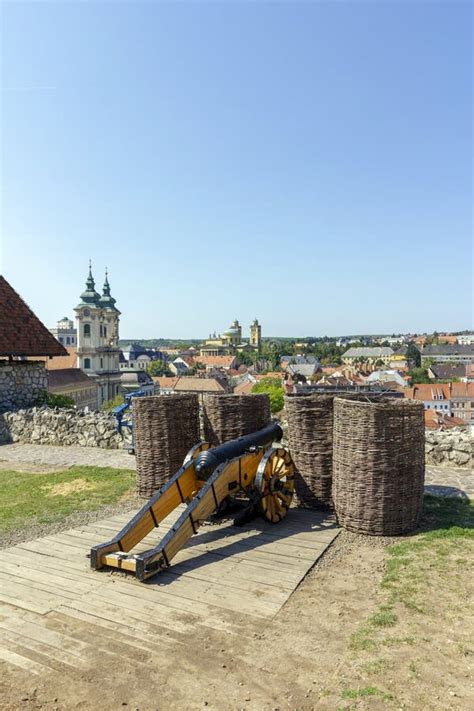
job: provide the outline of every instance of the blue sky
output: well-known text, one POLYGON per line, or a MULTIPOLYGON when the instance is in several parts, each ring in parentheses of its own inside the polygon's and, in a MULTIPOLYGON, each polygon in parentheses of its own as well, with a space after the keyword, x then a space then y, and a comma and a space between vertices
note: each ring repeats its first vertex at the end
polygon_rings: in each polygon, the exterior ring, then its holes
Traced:
POLYGON ((90 256, 96 281, 102 284, 105 265, 122 314, 121 337, 200 337, 226 328, 235 316, 246 326, 258 315, 266 335, 310 335, 462 329, 472 324, 472 149, 471 2, 463 2, 191 2, 62 2, 2 3, 1 184, 1 271, 48 326, 73 309, 83 288, 90 256))

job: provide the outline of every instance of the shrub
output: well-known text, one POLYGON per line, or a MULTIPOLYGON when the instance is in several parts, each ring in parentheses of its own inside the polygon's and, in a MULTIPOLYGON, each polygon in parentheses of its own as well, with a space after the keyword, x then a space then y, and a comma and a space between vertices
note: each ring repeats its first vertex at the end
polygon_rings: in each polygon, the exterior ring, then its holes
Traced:
POLYGON ((39 394, 35 401, 35 405, 40 406, 46 405, 51 408, 66 408, 68 409, 75 408, 75 401, 71 397, 64 395, 51 393, 44 391, 39 394))
POLYGON ((103 402, 101 408, 102 411, 107 412, 111 412, 115 408, 121 405, 125 402, 123 395, 119 394, 114 398, 103 402))

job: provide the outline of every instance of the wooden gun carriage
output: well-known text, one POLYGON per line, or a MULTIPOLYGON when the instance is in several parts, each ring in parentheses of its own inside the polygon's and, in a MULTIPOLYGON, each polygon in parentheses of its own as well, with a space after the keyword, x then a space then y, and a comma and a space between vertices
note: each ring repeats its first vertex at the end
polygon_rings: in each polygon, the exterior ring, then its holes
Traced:
POLYGON ((250 505, 255 513, 260 513, 268 522, 277 523, 285 517, 292 501, 294 490, 294 466, 289 452, 281 447, 272 447, 273 443, 280 440, 283 434, 280 425, 275 422, 256 432, 213 448, 206 442, 201 442, 194 446, 187 455, 181 468, 142 508, 122 530, 111 541, 92 547, 90 556, 92 569, 108 567, 131 572, 141 581, 168 567, 171 561, 204 521, 212 515, 230 495, 242 492, 249 497, 250 505), (133 548, 182 503, 187 507, 157 546, 139 554, 133 554, 133 548))

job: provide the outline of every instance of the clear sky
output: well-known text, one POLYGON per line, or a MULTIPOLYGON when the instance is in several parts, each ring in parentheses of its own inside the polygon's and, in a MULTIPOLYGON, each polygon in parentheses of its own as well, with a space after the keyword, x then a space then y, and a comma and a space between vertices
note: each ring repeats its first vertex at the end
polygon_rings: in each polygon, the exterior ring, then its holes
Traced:
POLYGON ((1 271, 48 327, 65 314, 72 315, 84 285, 90 256, 96 281, 102 286, 105 264, 122 317, 121 337, 202 337, 215 330, 223 331, 236 316, 244 324, 244 336, 255 315, 262 321, 264 335, 307 335, 464 329, 472 323, 472 149, 471 2, 448 1, 346 2, 199 2, 91 2, 16 2, 1 2, 2 44, 1 271))

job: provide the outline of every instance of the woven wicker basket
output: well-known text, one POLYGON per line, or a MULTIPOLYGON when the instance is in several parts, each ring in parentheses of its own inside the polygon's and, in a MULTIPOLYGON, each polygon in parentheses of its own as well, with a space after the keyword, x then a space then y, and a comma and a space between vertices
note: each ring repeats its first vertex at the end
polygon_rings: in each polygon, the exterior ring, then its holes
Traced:
POLYGON ((137 488, 140 496, 151 497, 182 466, 184 458, 191 447, 199 441, 199 402, 197 394, 182 394, 169 396, 154 396, 133 399, 133 417, 137 470, 137 488))
POLYGON ((416 528, 421 514, 424 483, 424 409, 422 404, 399 399, 388 399, 376 402, 358 401, 336 398, 334 402, 334 414, 333 497, 337 517, 343 527, 355 532, 373 535, 400 535, 416 528))
POLYGON ((332 503, 332 454, 333 432, 333 406, 334 394, 309 393, 289 395, 285 396, 285 409, 288 428, 288 438, 290 451, 295 465, 295 488, 296 500, 299 506, 310 508, 329 508, 332 503))
POLYGON ((267 394, 233 395, 217 395, 205 394, 203 403, 204 439, 214 446, 259 430, 269 424, 271 418, 270 411, 270 402, 267 394))

